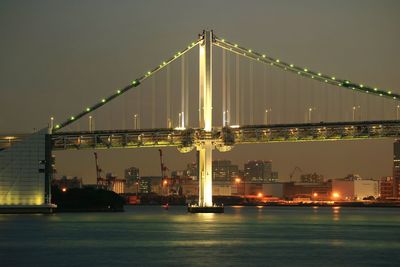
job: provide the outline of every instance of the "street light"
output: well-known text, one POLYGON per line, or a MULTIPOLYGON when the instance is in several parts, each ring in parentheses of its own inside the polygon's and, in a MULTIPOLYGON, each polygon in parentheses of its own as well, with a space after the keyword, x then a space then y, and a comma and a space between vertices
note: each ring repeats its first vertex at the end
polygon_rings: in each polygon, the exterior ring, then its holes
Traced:
POLYGON ((169 184, 167 179, 164 179, 163 182, 163 187, 167 187, 166 190, 167 190, 167 194, 165 195, 169 196, 169 184))
POLYGON ((52 130, 54 127, 54 117, 51 117, 50 120, 50 129, 52 130))
POLYGON ((93 117, 91 116, 89 116, 89 132, 92 132, 93 130, 93 125, 92 121, 93 117))
POLYGON ((332 198, 334 199, 338 199, 340 196, 341 195, 337 192, 333 192, 332 194, 332 198))
POLYGON ((134 129, 137 130, 138 128, 138 114, 134 114, 134 119, 133 117, 134 121, 134 129))
POLYGON ((396 110, 396 120, 399 120, 399 111, 400 105, 397 105, 396 110))
POLYGON ((266 109, 265 112, 265 120, 264 118, 265 122, 265 124, 266 126, 269 122, 268 113, 269 113, 273 110, 270 108, 268 109, 266 109))
POLYGON ((352 109, 352 121, 355 121, 356 114, 356 110, 361 108, 360 107, 359 105, 357 106, 353 106, 352 109))
POLYGON ((316 108, 309 107, 308 110, 308 122, 311 123, 312 121, 312 111, 316 110, 314 109, 316 108))

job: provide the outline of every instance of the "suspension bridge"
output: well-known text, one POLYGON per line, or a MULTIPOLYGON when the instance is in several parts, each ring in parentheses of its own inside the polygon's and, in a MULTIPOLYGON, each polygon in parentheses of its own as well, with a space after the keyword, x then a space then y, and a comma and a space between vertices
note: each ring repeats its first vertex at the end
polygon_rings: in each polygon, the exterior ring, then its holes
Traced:
POLYGON ((58 123, 52 116, 48 128, 31 135, 0 135, 0 204, 4 207, 47 208, 51 206, 51 193, 49 188, 52 172, 51 150, 133 148, 173 146, 183 153, 196 151, 198 157, 199 203, 190 211, 210 212, 222 211, 212 203, 212 151, 216 149, 222 152, 230 151, 235 145, 277 142, 292 142, 350 140, 385 138, 398 138, 400 133, 399 108, 400 96, 393 90, 384 89, 344 79, 290 63, 256 51, 218 37, 211 31, 205 30, 198 38, 183 49, 109 96, 58 123), (194 62, 193 67, 189 68, 188 62, 194 62), (192 52, 198 47, 198 53, 192 52), (179 74, 173 75, 175 69, 179 74))

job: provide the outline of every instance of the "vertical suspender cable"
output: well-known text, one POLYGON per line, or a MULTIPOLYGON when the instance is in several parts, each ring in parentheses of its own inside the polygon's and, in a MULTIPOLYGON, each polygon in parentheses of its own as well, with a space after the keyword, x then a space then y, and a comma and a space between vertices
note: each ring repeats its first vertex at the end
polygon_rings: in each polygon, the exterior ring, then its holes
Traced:
POLYGON ((184 115, 185 109, 185 56, 184 54, 181 58, 181 108, 179 126, 181 127, 185 127, 185 113, 184 115))
POLYGON ((240 90, 239 92, 240 84, 240 78, 239 59, 240 61, 239 55, 236 55, 236 57, 235 64, 236 62, 235 70, 236 74, 235 75, 235 108, 236 116, 235 114, 236 125, 240 125, 240 90))
POLYGON ((287 79, 286 72, 282 72, 283 78, 283 101, 282 106, 283 110, 282 114, 281 123, 288 123, 287 108, 287 79))
POLYGON ((262 107, 262 111, 264 115, 263 118, 264 116, 263 124, 268 124, 267 118, 268 120, 268 116, 266 113, 270 111, 268 111, 267 98, 267 91, 266 80, 266 76, 267 68, 265 64, 263 67, 263 96, 262 107))
POLYGON ((136 126, 135 124, 136 129, 140 129, 141 113, 141 101, 142 103, 141 94, 141 90, 137 90, 136 93, 136 115, 136 126))
POLYGON ((109 110, 108 111, 109 119, 107 124, 108 128, 108 130, 111 130, 112 128, 111 121, 112 123, 112 109, 111 105, 109 105, 105 108, 109 110))
POLYGON ((252 125, 254 124, 254 82, 253 71, 254 73, 253 66, 253 61, 251 61, 249 67, 249 106, 249 112, 250 116, 249 120, 249 124, 252 125))
POLYGON ((170 84, 170 80, 171 76, 170 71, 170 65, 167 66, 166 75, 166 114, 166 124, 167 128, 172 128, 171 115, 171 102, 170 98, 171 94, 170 89, 171 91, 170 84))
POLYGON ((223 127, 226 126, 226 51, 224 48, 222 51, 222 125, 223 127))
POLYGON ((156 100, 155 96, 156 86, 156 79, 154 75, 152 78, 152 101, 152 108, 151 106, 152 112, 151 111, 152 116, 151 120, 152 126, 151 124, 152 128, 155 128, 156 126, 156 100))
POLYGON ((122 110, 122 114, 123 126, 122 124, 123 129, 126 129, 126 122, 127 106, 126 104, 127 98, 128 97, 124 96, 122 102, 123 100, 122 110))
POLYGON ((231 82, 230 77, 231 79, 230 70, 231 70, 230 65, 230 55, 228 52, 226 60, 227 64, 227 100, 226 119, 226 124, 229 125, 230 125, 231 118, 230 120, 231 115, 231 82))
MULTIPOLYGON (((246 120, 245 119, 245 115, 244 117, 245 112, 245 108, 244 101, 245 97, 244 93, 245 81, 244 76, 243 79, 240 79, 240 98, 239 96, 240 102, 240 123, 244 125, 246 120)), ((245 76, 245 72, 243 72, 243 76, 244 74, 245 76)), ((239 75, 241 75, 240 73, 239 75)))
POLYGON ((185 126, 188 127, 189 125, 189 58, 187 55, 185 63, 185 112, 184 110, 185 118, 185 126))

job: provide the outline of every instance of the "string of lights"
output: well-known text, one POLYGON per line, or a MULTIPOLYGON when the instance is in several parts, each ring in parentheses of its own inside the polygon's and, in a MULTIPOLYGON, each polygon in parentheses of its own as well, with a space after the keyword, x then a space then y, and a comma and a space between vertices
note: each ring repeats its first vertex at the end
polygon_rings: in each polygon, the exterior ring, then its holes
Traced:
POLYGON ((305 67, 295 66, 296 65, 284 62, 279 59, 268 56, 265 54, 259 53, 252 50, 227 41, 226 40, 215 37, 214 41, 214 45, 250 59, 254 60, 259 61, 266 64, 277 67, 286 71, 289 71, 305 77, 329 84, 353 90, 359 91, 365 93, 393 99, 396 100, 400 100, 400 95, 392 92, 391 90, 386 90, 380 89, 362 84, 352 82, 349 80, 339 79, 334 76, 328 75, 318 72, 311 70, 305 67))

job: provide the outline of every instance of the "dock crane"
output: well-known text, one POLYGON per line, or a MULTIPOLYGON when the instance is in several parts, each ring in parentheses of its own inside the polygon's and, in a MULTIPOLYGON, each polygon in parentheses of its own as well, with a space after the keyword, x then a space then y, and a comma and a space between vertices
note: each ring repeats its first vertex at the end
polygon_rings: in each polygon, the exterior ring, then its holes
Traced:
POLYGON ((98 156, 96 152, 94 152, 95 162, 96 168, 97 188, 116 191, 114 192, 119 193, 118 190, 123 191, 123 187, 118 189, 114 189, 114 185, 116 184, 120 185, 121 183, 123 184, 127 183, 125 179, 119 179, 115 176, 111 175, 113 174, 108 172, 105 178, 101 177, 101 174, 102 170, 99 166, 98 161, 98 156))
POLYGON ((294 175, 297 170, 299 173, 303 172, 302 169, 297 166, 295 166, 293 170, 290 174, 289 177, 289 181, 292 182, 293 175, 294 175))
POLYGON ((160 158, 160 162, 161 176, 162 177, 161 182, 161 187, 167 186, 167 195, 169 195, 170 182, 168 180, 168 176, 167 178, 166 172, 168 169, 164 164, 163 158, 163 154, 161 149, 158 149, 160 158))
POLYGON ((166 173, 166 172, 168 168, 164 165, 163 158, 163 154, 161 149, 158 149, 160 158, 161 176, 163 181, 165 177, 166 178, 167 178, 166 173))
POLYGON ((102 178, 101 175, 102 170, 99 166, 98 161, 98 156, 96 152, 94 152, 95 161, 96 171, 97 184, 97 188, 103 188, 107 186, 106 179, 102 178))

